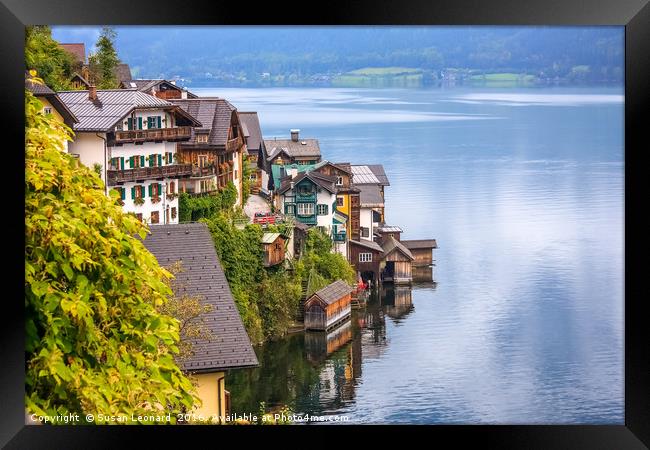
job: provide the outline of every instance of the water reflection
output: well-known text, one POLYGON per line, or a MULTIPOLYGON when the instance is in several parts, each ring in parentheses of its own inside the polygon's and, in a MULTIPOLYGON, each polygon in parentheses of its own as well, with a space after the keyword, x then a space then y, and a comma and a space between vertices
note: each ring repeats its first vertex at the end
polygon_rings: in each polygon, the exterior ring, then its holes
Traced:
MULTIPOLYGON (((387 335, 386 319, 387 315, 396 324, 403 322, 414 310, 411 286, 387 286, 373 292, 364 308, 353 311, 350 320, 328 332, 305 332, 292 335, 287 338, 258 347, 256 351, 260 364, 258 368, 232 371, 228 376, 228 388, 231 392, 232 412, 241 414, 258 411, 259 402, 265 402, 268 409, 276 409, 288 404, 296 413, 325 414, 339 411, 354 402, 357 387, 361 382, 363 363, 379 360, 389 347, 390 341, 387 335)), ((435 283, 420 285, 435 288, 435 283)))

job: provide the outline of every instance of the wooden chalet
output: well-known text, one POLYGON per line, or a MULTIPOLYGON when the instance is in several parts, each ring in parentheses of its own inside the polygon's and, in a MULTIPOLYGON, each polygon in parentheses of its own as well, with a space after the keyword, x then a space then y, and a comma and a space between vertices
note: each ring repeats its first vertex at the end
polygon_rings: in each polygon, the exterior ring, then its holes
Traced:
POLYGON ((342 280, 337 280, 324 288, 316 292, 305 302, 304 309, 305 313, 304 320, 304 325, 306 330, 315 330, 326 331, 334 327, 350 317, 351 311, 351 293, 353 288, 342 280))
POLYGON ((261 190, 267 191, 268 185, 268 174, 265 159, 267 157, 265 145, 257 112, 243 112, 239 111, 239 117, 242 124, 244 138, 248 154, 248 159, 250 170, 250 185, 251 193, 255 194, 259 194, 261 190))
POLYGON ((191 99, 198 97, 184 88, 175 84, 175 81, 171 81, 163 79, 133 79, 125 75, 123 76, 118 74, 118 78, 120 81, 120 87, 124 89, 129 89, 134 88, 140 91, 165 100, 182 99, 191 99))
POLYGON ((265 267, 270 267, 282 263, 285 259, 285 238, 279 233, 264 233, 262 240, 263 250, 264 254, 263 259, 263 263, 265 267))
POLYGON ((191 136, 189 140, 179 144, 178 148, 180 159, 183 163, 192 165, 192 177, 180 185, 181 191, 196 195, 207 194, 223 189, 231 180, 237 188, 239 205, 242 197, 242 157, 246 147, 242 130, 242 126, 236 108, 223 98, 202 97, 193 99, 172 99, 172 103, 179 106, 190 115, 199 119, 203 126, 192 128, 191 136))
POLYGON ((315 165, 313 170, 322 174, 335 177, 336 181, 335 185, 337 189, 337 210, 345 214, 348 218, 346 229, 348 235, 351 239, 358 240, 360 236, 360 191, 352 182, 352 173, 350 163, 332 163, 328 161, 323 161, 315 165))
POLYGON ((294 163, 301 164, 315 164, 321 160, 321 154, 318 139, 308 139, 300 138, 299 134, 300 130, 290 129, 291 139, 268 139, 264 140, 265 146, 268 152, 267 163, 270 165, 278 164, 283 165, 294 163))

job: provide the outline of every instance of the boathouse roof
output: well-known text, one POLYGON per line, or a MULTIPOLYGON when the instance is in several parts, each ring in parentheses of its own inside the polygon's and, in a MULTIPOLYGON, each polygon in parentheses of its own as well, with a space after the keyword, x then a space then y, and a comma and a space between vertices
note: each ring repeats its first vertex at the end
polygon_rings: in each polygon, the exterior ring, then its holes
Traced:
POLYGON ((377 231, 381 233, 401 233, 404 231, 398 226, 389 226, 385 225, 377 228, 377 231))
POLYGON ((398 250, 410 259, 413 260, 415 259, 409 249, 403 245, 403 244, 393 237, 389 236, 383 243, 382 246, 385 256, 389 255, 389 254, 395 250, 398 250))
POLYGON ((325 303, 329 305, 337 301, 343 297, 351 293, 353 288, 345 282, 341 280, 338 280, 334 282, 314 293, 312 297, 316 296, 325 303))
POLYGON ((212 306, 212 311, 200 315, 214 336, 211 341, 201 339, 196 341, 193 348, 194 354, 183 362, 183 370, 197 373, 218 371, 231 368, 253 367, 258 365, 258 361, 241 319, 206 224, 202 223, 189 223, 172 225, 154 225, 150 227, 151 234, 144 239, 144 245, 156 258, 161 266, 168 267, 180 260, 182 271, 176 275, 177 285, 174 289, 188 295, 197 295, 203 298, 204 302, 212 306))
POLYGON ((264 233, 261 242, 264 244, 272 244, 279 236, 280 238, 280 233, 264 233))
POLYGON ((426 240, 402 240, 401 243, 409 249, 417 249, 438 248, 437 243, 435 239, 430 239, 426 240))

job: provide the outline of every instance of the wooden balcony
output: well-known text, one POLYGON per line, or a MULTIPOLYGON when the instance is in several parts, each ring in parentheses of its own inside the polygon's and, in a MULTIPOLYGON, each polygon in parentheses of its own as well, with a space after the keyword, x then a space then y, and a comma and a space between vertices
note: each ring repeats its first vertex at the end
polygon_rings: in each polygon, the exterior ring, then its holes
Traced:
POLYGON ((191 135, 191 126, 180 126, 182 127, 141 130, 135 130, 117 131, 108 133, 108 145, 112 145, 128 143, 151 141, 171 141, 188 140, 191 135))
POLYGON ((243 141, 241 137, 236 138, 228 140, 226 144, 226 152, 233 152, 237 150, 243 145, 243 141))
POLYGON ((124 170, 107 170, 107 175, 108 185, 114 185, 121 182, 129 182, 139 180, 162 178, 187 176, 192 174, 192 165, 188 164, 182 164, 178 165, 173 165, 139 168, 124 170))
POLYGON ((195 166, 192 167, 192 176, 195 177, 200 177, 204 176, 217 175, 217 170, 216 166, 212 165, 201 167, 195 165, 195 166))

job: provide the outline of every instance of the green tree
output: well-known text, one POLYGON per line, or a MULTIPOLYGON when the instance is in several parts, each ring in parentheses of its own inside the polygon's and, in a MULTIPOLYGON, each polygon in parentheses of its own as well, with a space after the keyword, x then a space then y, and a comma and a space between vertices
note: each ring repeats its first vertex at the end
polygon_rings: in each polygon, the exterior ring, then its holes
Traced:
POLYGON ((119 82, 116 76, 116 69, 120 61, 117 54, 114 43, 117 35, 112 27, 104 26, 96 43, 97 52, 89 56, 89 68, 91 75, 91 82, 94 82, 99 89, 114 89, 119 87, 119 82))
POLYGON ((250 176, 252 172, 249 159, 247 154, 244 154, 242 160, 242 200, 241 204, 242 206, 246 204, 250 196, 251 192, 251 183, 250 176))
POLYGON ((82 69, 75 62, 72 56, 61 47, 51 36, 51 29, 47 26, 27 26, 26 30, 25 53, 25 65, 28 70, 35 70, 47 85, 54 90, 63 90, 71 88, 70 80, 74 71, 82 69))
POLYGON ((102 181, 94 172, 63 151, 65 140, 71 140, 72 132, 65 125, 42 113, 42 104, 26 90, 25 231, 25 262, 26 378, 25 393, 26 409, 32 413, 47 415, 78 413, 83 417, 87 414, 148 414, 162 409, 175 420, 175 412, 190 410, 198 400, 191 382, 181 371, 173 359, 179 350, 179 321, 157 311, 172 293, 166 282, 172 275, 159 266, 154 257, 135 236, 145 237, 147 229, 135 216, 123 213, 114 192, 109 199, 104 193, 102 181))

